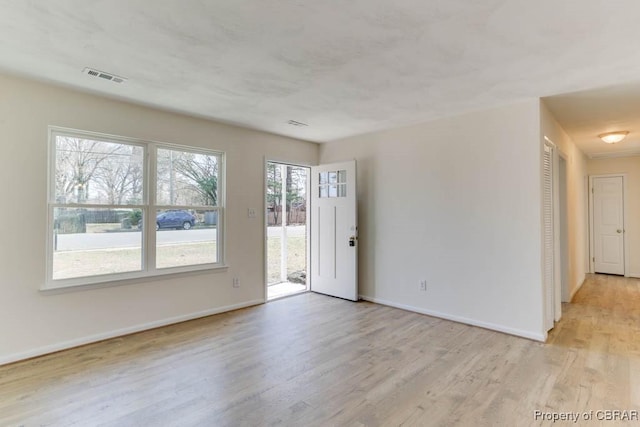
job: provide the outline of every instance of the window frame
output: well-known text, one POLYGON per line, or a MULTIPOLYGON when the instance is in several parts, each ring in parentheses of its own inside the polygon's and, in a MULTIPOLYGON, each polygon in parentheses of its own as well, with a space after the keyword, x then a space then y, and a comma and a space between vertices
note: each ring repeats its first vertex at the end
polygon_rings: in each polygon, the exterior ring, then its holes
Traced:
POLYGON ((225 262, 225 216, 226 194, 226 154, 221 151, 185 145, 153 141, 55 126, 48 126, 48 143, 47 172, 46 279, 40 290, 50 290, 112 283, 148 277, 164 276, 197 271, 222 269, 227 268, 225 262), (141 267, 139 271, 106 274, 60 279, 53 279, 54 236, 54 209, 62 208, 126 209, 138 209, 142 211, 144 224, 141 231, 141 267), (96 140, 103 142, 136 146, 143 148, 143 179, 141 204, 132 205, 116 205, 89 203, 58 203, 56 199, 56 136, 96 140), (172 267, 156 268, 156 211, 166 209, 193 209, 195 208, 217 212, 216 241, 217 262, 172 267), (157 205, 157 154, 158 148, 214 156, 218 158, 217 201, 216 206, 176 205, 157 205))

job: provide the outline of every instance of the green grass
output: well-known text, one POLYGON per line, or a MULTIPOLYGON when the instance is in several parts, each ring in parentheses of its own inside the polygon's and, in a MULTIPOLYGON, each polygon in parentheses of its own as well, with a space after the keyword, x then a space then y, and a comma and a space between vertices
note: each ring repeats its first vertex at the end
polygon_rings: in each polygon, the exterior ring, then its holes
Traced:
MULTIPOLYGON (((287 274, 297 271, 306 271, 306 237, 287 237, 288 247, 288 257, 287 274)), ((268 272, 268 284, 277 283, 281 281, 280 275, 281 245, 281 237, 269 237, 267 246, 268 272)))
MULTIPOLYGON (((136 248, 109 249, 74 251, 63 251, 54 253, 53 265, 54 269, 54 279, 61 279, 138 271, 141 269, 141 249, 136 248)), ((216 257, 216 242, 197 242, 158 246, 156 258, 157 268, 193 265, 214 262, 216 257)), ((287 274, 306 270, 306 237, 288 237, 288 263, 287 274)), ((280 282, 281 237, 268 237, 268 284, 280 282)), ((103 227, 104 232, 109 227, 103 227)))
MULTIPOLYGON (((55 252, 53 260, 54 279, 58 280, 79 277, 140 271, 141 267, 141 248, 117 248, 110 249, 67 251, 55 252)), ((162 268, 202 264, 216 262, 216 242, 197 242, 195 243, 188 243, 161 245, 157 248, 156 257, 157 268, 162 268)))
POLYGON ((157 268, 161 268, 199 264, 212 263, 216 262, 216 242, 195 242, 193 243, 188 243, 165 245, 158 246, 156 253, 156 262, 157 268))

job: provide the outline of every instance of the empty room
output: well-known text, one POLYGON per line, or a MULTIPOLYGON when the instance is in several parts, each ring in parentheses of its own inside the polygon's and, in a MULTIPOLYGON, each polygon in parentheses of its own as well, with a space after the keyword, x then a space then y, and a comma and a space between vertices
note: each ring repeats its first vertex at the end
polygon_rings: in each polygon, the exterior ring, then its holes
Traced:
POLYGON ((0 426, 449 426, 638 425, 640 418, 640 56, 634 52, 640 4, 629 0, 437 2, 371 0, 366 2, 256 1, 0 1, 0 201, 0 426))

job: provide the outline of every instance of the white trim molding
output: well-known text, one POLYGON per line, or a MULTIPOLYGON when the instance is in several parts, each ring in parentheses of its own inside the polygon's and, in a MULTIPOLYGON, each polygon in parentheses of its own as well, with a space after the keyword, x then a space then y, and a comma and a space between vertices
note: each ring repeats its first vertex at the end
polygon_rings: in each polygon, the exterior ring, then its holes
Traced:
POLYGON ((444 313, 432 310, 425 309, 409 305, 402 304, 391 301, 365 295, 359 295, 360 299, 378 304, 396 308, 446 320, 482 328, 507 334, 540 342, 546 342, 548 333, 544 332, 539 333, 512 328, 496 324, 444 313))
POLYGON ((263 304, 264 300, 258 299, 221 307, 214 308, 184 315, 159 320, 124 328, 91 335, 71 340, 53 344, 17 353, 5 355, 0 355, 0 366, 68 349, 109 339, 183 322, 226 312, 263 304))

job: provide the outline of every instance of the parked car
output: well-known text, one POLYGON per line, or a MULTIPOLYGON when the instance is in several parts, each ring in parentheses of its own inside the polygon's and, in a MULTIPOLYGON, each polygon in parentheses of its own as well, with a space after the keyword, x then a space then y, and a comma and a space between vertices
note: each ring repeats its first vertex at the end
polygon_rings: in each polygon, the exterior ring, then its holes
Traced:
POLYGON ((172 210, 163 212, 157 215, 156 220, 156 230, 163 228, 171 228, 188 230, 195 225, 195 216, 188 212, 183 210, 172 210))

